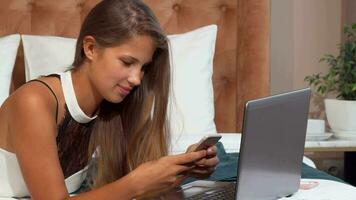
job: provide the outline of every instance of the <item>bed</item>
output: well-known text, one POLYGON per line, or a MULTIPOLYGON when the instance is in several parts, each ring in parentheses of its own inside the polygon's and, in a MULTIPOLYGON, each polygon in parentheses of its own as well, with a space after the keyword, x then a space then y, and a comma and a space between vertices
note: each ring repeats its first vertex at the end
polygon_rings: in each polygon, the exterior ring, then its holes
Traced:
MULTIPOLYGON (((167 34, 177 43, 178 51, 184 49, 175 38, 182 38, 188 42, 192 42, 202 34, 208 32, 213 36, 207 41, 202 40, 200 45, 214 44, 206 54, 198 56, 206 58, 205 69, 211 69, 211 73, 201 81, 210 81, 211 86, 210 91, 201 94, 200 98, 209 109, 205 112, 199 111, 195 119, 208 119, 200 124, 192 124, 186 127, 185 134, 176 138, 172 152, 178 152, 185 148, 187 144, 195 143, 200 136, 196 133, 207 132, 228 133, 223 136, 223 143, 227 152, 231 155, 238 152, 239 137, 237 133, 241 131, 241 127, 244 103, 248 100, 269 95, 269 1, 251 0, 247 1, 241 0, 144 0, 153 9, 167 34), (194 33, 183 35, 189 31, 194 33), (207 102, 206 97, 212 98, 207 102), (216 24, 208 28, 205 26, 216 24)), ((42 46, 37 44, 58 44, 71 46, 78 34, 81 22, 88 12, 99 0, 64 0, 60 1, 44 0, 1 0, 0 5, 0 37, 12 34, 22 34, 14 36, 14 46, 19 48, 13 49, 14 61, 6 61, 9 66, 6 72, 1 71, 0 81, 5 80, 8 87, 1 87, 5 92, 2 96, 8 95, 23 84, 37 75, 36 71, 47 70, 47 66, 40 65, 36 63, 39 56, 46 57, 41 54, 34 53, 36 49, 41 50, 42 46)), ((316 190, 299 191, 294 199, 322 199, 323 195, 331 193, 330 187, 336 187, 339 191, 326 199, 350 199, 350 193, 356 198, 356 188, 341 182, 328 180, 326 184, 320 179, 320 185, 316 190)), ((199 99, 194 98, 193 100, 199 107, 199 99)), ((65 53, 61 56, 66 57, 65 53)))

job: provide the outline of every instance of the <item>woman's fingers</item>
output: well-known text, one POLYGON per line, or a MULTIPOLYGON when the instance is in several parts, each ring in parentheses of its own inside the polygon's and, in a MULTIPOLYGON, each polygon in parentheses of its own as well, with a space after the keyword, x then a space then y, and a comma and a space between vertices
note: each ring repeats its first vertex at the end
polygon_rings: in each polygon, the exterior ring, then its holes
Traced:
POLYGON ((200 179, 208 178, 214 171, 215 169, 214 167, 208 168, 201 168, 197 167, 187 173, 188 176, 194 177, 200 179))
POLYGON ((210 147, 207 149, 207 156, 215 156, 217 153, 217 148, 215 145, 210 147))
POLYGON ((188 164, 196 161, 205 157, 206 155, 206 150, 201 150, 201 151, 185 153, 171 156, 168 158, 171 159, 173 163, 181 165, 186 164, 188 164))
POLYGON ((190 176, 200 179, 204 179, 210 176, 215 170, 215 169, 219 162, 219 160, 217 156, 214 157, 209 159, 204 158, 195 163, 196 165, 197 166, 188 171, 187 175, 190 176))
POLYGON ((188 173, 192 174, 190 173, 201 174, 209 174, 215 171, 215 167, 200 167, 198 166, 196 167, 188 172, 188 173))
POLYGON ((216 166, 219 162, 219 160, 217 156, 213 157, 208 159, 204 158, 194 163, 197 165, 200 166, 204 166, 211 167, 216 166))
POLYGON ((175 174, 182 175, 184 174, 184 172, 191 170, 197 166, 194 165, 176 165, 175 168, 175 174))

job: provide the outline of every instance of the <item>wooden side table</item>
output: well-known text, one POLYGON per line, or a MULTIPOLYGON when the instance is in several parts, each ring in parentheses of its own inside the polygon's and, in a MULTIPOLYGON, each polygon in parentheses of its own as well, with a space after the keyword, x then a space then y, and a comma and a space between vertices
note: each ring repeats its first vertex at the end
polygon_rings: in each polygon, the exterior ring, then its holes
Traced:
POLYGON ((306 141, 305 146, 305 151, 308 152, 356 152, 356 140, 346 140, 334 138, 331 138, 331 139, 323 141, 306 141))

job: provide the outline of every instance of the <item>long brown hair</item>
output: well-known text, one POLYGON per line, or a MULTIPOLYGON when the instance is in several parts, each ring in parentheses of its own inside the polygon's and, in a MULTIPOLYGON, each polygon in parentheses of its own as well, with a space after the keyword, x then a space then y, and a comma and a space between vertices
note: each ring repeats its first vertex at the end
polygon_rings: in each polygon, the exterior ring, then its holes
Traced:
POLYGON ((145 66, 145 73, 140 86, 136 87, 122 102, 116 104, 105 101, 101 104, 99 115, 95 122, 90 139, 89 150, 90 158, 92 153, 96 152, 96 160, 95 164, 96 172, 94 176, 94 187, 96 187, 112 182, 123 176, 145 161, 153 160, 167 154, 168 148, 168 129, 166 121, 169 88, 170 82, 170 68, 168 54, 168 47, 167 38, 150 8, 139 0, 104 0, 95 6, 89 13, 82 25, 79 37, 77 41, 76 50, 73 66, 78 67, 85 61, 85 55, 83 51, 83 38, 88 35, 93 36, 100 47, 110 47, 119 45, 131 38, 136 36, 145 35, 151 36, 154 40, 156 44, 156 49, 153 56, 152 61, 149 66, 145 66))

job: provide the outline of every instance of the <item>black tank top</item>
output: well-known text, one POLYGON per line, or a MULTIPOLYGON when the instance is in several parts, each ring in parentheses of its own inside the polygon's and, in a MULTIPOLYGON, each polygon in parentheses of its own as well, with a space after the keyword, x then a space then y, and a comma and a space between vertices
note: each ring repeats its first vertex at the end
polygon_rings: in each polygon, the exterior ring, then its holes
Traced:
MULTIPOLYGON (((92 129, 95 119, 87 123, 79 123, 74 120, 70 113, 66 104, 65 105, 65 115, 63 119, 59 124, 57 128, 58 132, 56 139, 57 146, 59 158, 62 170, 65 177, 66 178, 70 176, 80 170, 84 168, 88 163, 89 158, 88 151, 89 142, 92 129)), ((37 79, 35 79, 28 82, 35 81, 41 83, 48 88, 53 95, 56 101, 56 113, 55 118, 57 124, 58 118, 58 105, 59 107, 58 99, 56 95, 50 86, 46 83, 37 79)), ((46 76, 56 77, 60 80, 60 76, 56 74, 46 76)))

